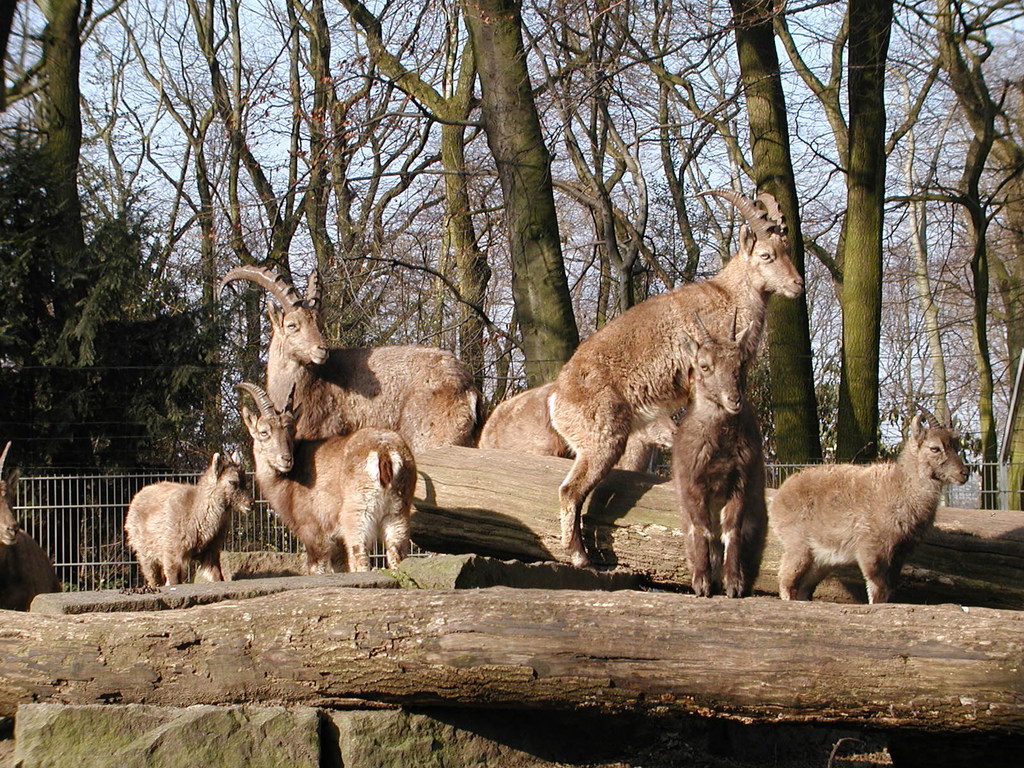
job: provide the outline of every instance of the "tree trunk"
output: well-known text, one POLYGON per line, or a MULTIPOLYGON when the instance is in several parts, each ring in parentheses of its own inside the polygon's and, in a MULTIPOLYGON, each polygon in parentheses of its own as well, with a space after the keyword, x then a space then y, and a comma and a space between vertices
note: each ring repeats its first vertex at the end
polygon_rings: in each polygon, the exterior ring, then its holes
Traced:
POLYGON ((464 0, 463 6, 474 49, 475 60, 482 88, 482 116, 488 143, 495 160, 502 189, 511 250, 513 294, 521 330, 529 385, 534 386, 554 379, 579 342, 560 244, 558 224, 554 203, 550 163, 532 93, 523 44, 519 3, 514 0, 464 0))
MULTIPOLYGON (((772 21, 774 9, 768 0, 732 0, 733 18, 742 78, 746 99, 757 191, 773 193, 786 217, 792 248, 791 258, 800 274, 804 274, 804 251, 799 207, 791 159, 786 107, 772 21)), ((769 305, 768 338, 770 386, 776 450, 779 461, 785 463, 804 463, 822 459, 813 371, 806 294, 795 300, 775 298, 769 305)))
POLYGON ((847 171, 847 210, 844 224, 843 343, 839 406, 837 458, 844 461, 867 461, 877 457, 879 422, 879 359, 882 281, 882 248, 886 120, 884 98, 885 70, 892 19, 892 0, 851 0, 848 11, 850 21, 848 79, 849 123, 849 165, 847 171))
POLYGON ((53 175, 48 184, 53 204, 61 223, 51 234, 56 263, 69 268, 78 261, 85 246, 78 183, 79 160, 82 138, 79 73, 80 69, 79 0, 53 0, 42 5, 47 22, 43 35, 43 56, 45 64, 46 83, 44 105, 45 154, 49 160, 53 175))
MULTIPOLYGON (((506 559, 537 561, 562 559, 557 490, 571 465, 571 460, 465 448, 447 448, 428 451, 416 456, 420 479, 412 522, 413 541, 428 551, 456 554, 469 552, 506 559)), ((952 602, 1000 608, 1024 608, 1024 534, 1018 513, 940 508, 936 525, 909 557, 895 600, 919 602, 952 602)), ((664 589, 688 589, 690 582, 677 503, 671 483, 651 475, 615 470, 594 493, 583 517, 584 535, 596 567, 624 567, 646 575, 652 583, 664 589)), ((849 567, 819 585, 815 598, 853 602, 866 601, 862 577, 856 567, 849 567)), ((760 576, 754 588, 760 593, 778 594, 777 571, 782 549, 769 534, 760 576)))
POLYGON ((654 714, 698 714, 788 722, 838 722, 949 733, 1024 734, 1024 695, 1019 667, 1024 648, 1024 614, 976 609, 967 614, 956 606, 841 606, 762 599, 712 600, 661 593, 491 589, 448 591, 326 588, 306 590, 182 610, 113 615, 55 616, 6 612, 0 642, 0 715, 13 716, 18 702, 138 703, 174 706, 249 702, 336 707, 382 702, 404 704, 654 714))

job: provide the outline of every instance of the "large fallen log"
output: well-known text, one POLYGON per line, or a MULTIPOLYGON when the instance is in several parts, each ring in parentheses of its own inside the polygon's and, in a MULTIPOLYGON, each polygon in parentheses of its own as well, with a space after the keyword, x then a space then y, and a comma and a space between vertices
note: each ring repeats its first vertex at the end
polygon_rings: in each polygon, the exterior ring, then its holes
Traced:
MULTIPOLYGON (((422 453, 417 459, 420 476, 413 519, 413 540, 429 551, 457 554, 466 552, 531 561, 564 559, 559 540, 558 487, 572 464, 570 460, 464 448, 446 448, 422 453)), ((1024 513, 1018 512, 941 508, 934 528, 909 559, 895 600, 907 602, 950 602, 1000 608, 1024 609, 1024 513)), ((623 566, 647 575, 653 584, 669 588, 688 587, 689 579, 678 512, 671 483, 650 475, 616 471, 594 493, 583 518, 585 540, 597 567, 623 566)), ((816 597, 845 602, 864 602, 866 598, 858 570, 849 567, 819 587, 816 597)), ((781 550, 770 534, 756 591, 777 595, 777 571, 781 550)))
POLYGON ((684 594, 493 589, 437 591, 320 588, 162 612, 65 616, 1 612, 0 623, 0 715, 12 715, 20 702, 187 704, 264 703, 333 707, 387 703, 654 714, 699 714, 777 722, 855 723, 871 727, 999 735, 1024 735, 1024 613, 952 606, 850 606, 827 603, 787 603, 771 598, 705 600, 684 594))

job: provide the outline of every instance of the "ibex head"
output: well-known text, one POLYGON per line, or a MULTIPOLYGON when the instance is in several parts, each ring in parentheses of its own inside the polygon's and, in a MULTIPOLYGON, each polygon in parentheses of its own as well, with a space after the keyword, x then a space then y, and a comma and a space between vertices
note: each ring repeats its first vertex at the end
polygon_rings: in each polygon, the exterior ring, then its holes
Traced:
POLYGON ((246 477, 242 462, 242 456, 237 450, 227 455, 215 453, 212 458, 206 474, 212 484, 224 488, 224 496, 232 507, 243 513, 251 512, 253 505, 253 499, 246 486, 246 477))
POLYGON ((709 332, 698 313, 694 314, 697 332, 694 336, 684 333, 684 341, 687 345, 693 362, 690 373, 691 396, 694 400, 698 398, 714 403, 728 413, 733 415, 739 413, 742 407, 742 375, 744 358, 742 342, 749 328, 742 331, 737 338, 736 327, 737 314, 734 310, 732 329, 728 340, 717 340, 709 332))
POLYGON ((753 284, 764 293, 779 293, 790 298, 797 298, 803 291, 804 282, 790 259, 791 245, 785 218, 777 201, 771 193, 762 193, 754 200, 732 190, 724 189, 712 189, 698 194, 702 195, 715 195, 732 203, 744 217, 745 225, 741 228, 740 249, 736 256, 745 260, 751 270, 753 284))
POLYGON ((14 502, 13 493, 18 477, 16 469, 4 478, 3 469, 11 443, 8 442, 0 455, 0 546, 7 546, 14 543, 19 529, 17 521, 13 514, 12 507, 14 502))
POLYGON ((960 455, 961 446, 959 432, 941 422, 926 408, 919 406, 920 413, 915 415, 910 425, 910 439, 915 445, 919 472, 926 477, 932 477, 944 483, 952 483, 963 484, 967 480, 969 472, 960 455))
POLYGON ((253 398, 259 410, 259 414, 253 413, 247 406, 242 405, 242 417, 248 431, 253 440, 253 452, 258 464, 261 456, 274 471, 284 475, 290 472, 294 465, 293 449, 296 412, 291 394, 284 409, 278 412, 266 392, 257 385, 245 382, 238 385, 238 389, 249 393, 253 398))
POLYGON ((246 265, 231 269, 221 280, 218 287, 218 298, 229 283, 238 280, 247 280, 261 286, 271 294, 280 306, 269 304, 267 312, 272 325, 273 333, 272 346, 278 345, 285 356, 301 365, 320 365, 326 361, 329 351, 323 333, 321 291, 319 273, 314 269, 308 280, 306 296, 301 296, 293 284, 272 268, 246 265))

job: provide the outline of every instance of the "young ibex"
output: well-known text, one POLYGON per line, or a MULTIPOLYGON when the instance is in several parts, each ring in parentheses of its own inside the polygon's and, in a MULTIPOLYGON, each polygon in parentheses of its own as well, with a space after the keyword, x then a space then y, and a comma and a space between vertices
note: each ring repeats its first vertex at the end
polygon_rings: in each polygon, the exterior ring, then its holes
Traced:
MULTIPOLYGON (((547 401, 554 388, 554 383, 550 382, 521 392, 499 404, 485 422, 480 437, 478 447, 484 449, 506 450, 512 452, 572 458, 573 452, 551 424, 547 401)), ((615 466, 620 469, 649 473, 660 448, 670 448, 674 426, 672 418, 663 418, 630 435, 622 456, 615 466)))
POLYGON ((780 596, 786 600, 810 600, 817 584, 838 566, 857 563, 865 580, 869 603, 887 602, 895 589, 903 562, 933 523, 943 486, 948 483, 964 484, 969 474, 959 454, 959 435, 922 408, 929 425, 923 427, 921 413, 915 416, 897 461, 865 465, 846 464, 814 466, 788 477, 770 502, 770 526, 784 548, 779 570, 780 596))
POLYGON ((236 452, 227 457, 215 452, 208 467, 194 484, 164 481, 151 484, 139 489, 130 502, 125 523, 128 545, 135 552, 145 581, 151 587, 177 585, 185 580, 189 563, 199 563, 198 580, 223 581, 220 554, 231 523, 232 513, 250 513, 254 501, 245 486, 245 475, 240 454, 236 452))
POLYGON ((259 487, 279 517, 305 546, 309 573, 327 573, 346 562, 349 571, 370 571, 369 555, 376 541, 383 539, 389 568, 397 566, 410 550, 409 521, 417 471, 412 453, 402 436, 394 431, 363 427, 348 435, 316 440, 295 440, 296 413, 290 397, 283 409, 277 410, 265 391, 253 384, 243 383, 238 387, 252 395, 259 409, 258 415, 243 405, 242 418, 253 440, 253 453, 259 487))
POLYGON ((310 274, 305 299, 290 282, 271 268, 243 266, 231 269, 220 282, 219 293, 231 281, 248 280, 266 289, 281 306, 267 306, 272 328, 267 367, 267 390, 275 407, 282 408, 292 392, 299 415, 295 427, 297 439, 316 439, 348 434, 366 426, 398 431, 414 451, 450 445, 472 446, 475 442, 479 418, 480 399, 470 369, 450 352, 433 347, 413 345, 366 348, 329 348, 323 334, 320 278, 315 270, 310 274))
POLYGON ((768 298, 776 292, 793 299, 803 292, 803 281, 790 259, 790 244, 784 219, 773 196, 764 193, 755 201, 727 189, 710 191, 732 202, 744 217, 739 250, 712 280, 687 284, 637 304, 595 332, 580 345, 558 375, 549 405, 553 426, 576 453, 575 462, 559 490, 562 542, 575 566, 590 564, 581 536, 581 513, 584 501, 620 458, 630 434, 659 418, 664 418, 689 402, 688 372, 693 362, 690 347, 682 341, 683 333, 698 335, 694 317, 697 312, 715 337, 725 338, 734 321, 747 330, 741 350, 748 361, 760 345, 768 298))
POLYGON ((50 559, 34 539, 21 530, 12 511, 14 492, 19 476, 17 469, 4 478, 3 469, 11 443, 8 442, 0 455, 0 609, 26 611, 37 594, 59 592, 61 588, 50 559))
POLYGON ((717 341, 702 327, 698 340, 681 339, 691 348, 690 403, 677 428, 672 452, 673 478, 684 526, 693 590, 699 596, 709 597, 716 591, 719 571, 726 596, 733 598, 749 596, 759 571, 767 530, 762 436, 753 410, 742 390, 743 347, 747 331, 726 341, 717 341))

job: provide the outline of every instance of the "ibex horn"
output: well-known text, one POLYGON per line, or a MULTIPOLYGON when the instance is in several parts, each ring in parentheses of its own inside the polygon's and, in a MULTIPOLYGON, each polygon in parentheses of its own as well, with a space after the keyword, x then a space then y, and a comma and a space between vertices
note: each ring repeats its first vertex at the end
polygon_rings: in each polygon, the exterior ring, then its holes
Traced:
POLYGON ((311 310, 318 312, 321 310, 322 286, 321 278, 318 270, 315 267, 310 274, 308 280, 305 293, 305 306, 311 310))
POLYGON ((257 385, 248 382, 244 382, 237 385, 237 388, 250 394, 256 403, 261 413, 265 417, 276 415, 276 410, 271 400, 265 391, 257 385))
POLYGON ((697 326, 701 332, 702 336, 702 343, 706 344, 714 341, 714 339, 706 327, 699 313, 695 312, 694 316, 697 326))
MULTIPOLYGON (((748 197, 733 190, 723 189, 711 189, 700 192, 697 196, 710 195, 718 196, 732 203, 739 211, 759 241, 765 239, 775 232, 784 233, 784 224, 769 219, 769 211, 764 200, 760 199, 764 208, 759 207, 755 201, 748 197)), ((776 209, 779 207, 772 196, 767 193, 763 193, 761 198, 770 197, 776 209)))
POLYGON ((217 295, 219 299, 227 284, 236 280, 244 279, 258 284, 274 296, 283 308, 290 309, 303 305, 303 299, 293 285, 277 271, 268 267, 259 267, 251 265, 243 265, 232 269, 222 278, 218 286, 217 295))
POLYGON ((758 199, 761 203, 767 213, 768 217, 774 224, 774 231, 780 235, 786 235, 787 231, 787 227, 785 221, 785 217, 775 197, 769 193, 765 192, 758 195, 758 199))
POLYGON ((918 408, 928 421, 931 428, 939 428, 944 426, 934 415, 931 411, 924 407, 919 405, 918 408))
POLYGON ((0 454, 0 473, 2 473, 3 469, 9 449, 11 445, 11 441, 8 441, 3 450, 2 454, 0 454))

